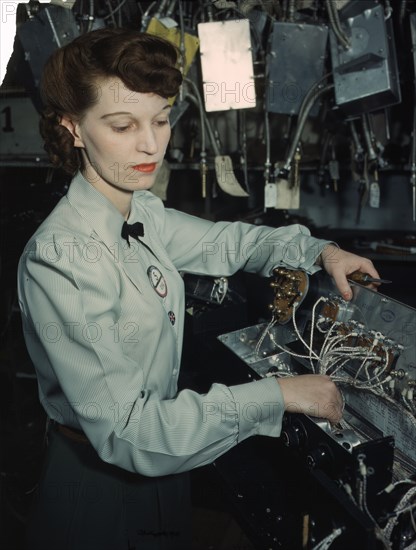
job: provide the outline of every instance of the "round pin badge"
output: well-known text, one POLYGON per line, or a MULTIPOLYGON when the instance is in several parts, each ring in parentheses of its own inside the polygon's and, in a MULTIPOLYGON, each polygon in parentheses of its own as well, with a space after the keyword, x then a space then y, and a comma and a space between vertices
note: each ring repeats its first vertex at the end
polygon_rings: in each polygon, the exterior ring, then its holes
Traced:
POLYGON ((176 321, 176 317, 173 311, 169 311, 168 314, 169 319, 172 325, 174 325, 176 321))
POLYGON ((147 274, 151 285, 156 292, 159 296, 164 298, 167 294, 168 291, 166 281, 160 270, 155 266, 151 265, 147 270, 147 274))

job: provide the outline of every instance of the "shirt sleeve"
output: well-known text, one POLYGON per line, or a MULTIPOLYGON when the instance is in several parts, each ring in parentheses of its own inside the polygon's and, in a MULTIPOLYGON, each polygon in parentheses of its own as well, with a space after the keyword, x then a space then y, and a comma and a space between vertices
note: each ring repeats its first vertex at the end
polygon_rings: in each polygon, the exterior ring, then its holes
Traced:
POLYGON ((120 280, 116 267, 104 259, 94 263, 67 254, 56 236, 51 235, 22 255, 18 272, 18 288, 25 340, 38 375, 40 399, 48 415, 59 422, 83 430, 101 458, 126 470, 149 476, 158 476, 184 471, 210 463, 238 443, 253 435, 279 436, 284 406, 279 385, 275 379, 265 379, 229 387, 215 383, 208 392, 202 395, 190 390, 183 390, 172 399, 163 399, 157 393, 146 388, 140 356, 147 353, 144 343, 136 360, 126 355, 113 330, 120 316, 120 280))
POLYGON ((307 227, 297 224, 276 228, 265 226, 257 226, 241 222, 213 222, 172 209, 165 209, 161 201, 149 193, 146 197, 146 207, 159 231, 170 258, 178 270, 198 274, 217 276, 221 275, 228 276, 241 269, 269 277, 275 267, 301 268, 311 274, 321 269, 315 262, 326 245, 331 242, 312 237, 307 227))

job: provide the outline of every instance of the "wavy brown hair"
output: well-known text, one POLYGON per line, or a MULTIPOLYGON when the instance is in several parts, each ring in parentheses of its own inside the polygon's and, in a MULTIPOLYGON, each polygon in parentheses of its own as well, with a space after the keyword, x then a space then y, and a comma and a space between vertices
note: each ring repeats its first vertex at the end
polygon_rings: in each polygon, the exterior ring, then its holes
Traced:
POLYGON ((87 110, 99 100, 99 80, 117 76, 129 90, 142 93, 155 93, 165 98, 176 95, 183 78, 177 67, 178 59, 178 50, 174 45, 163 39, 131 29, 115 28, 113 29, 101 29, 81 35, 70 43, 54 52, 45 65, 40 86, 40 90, 44 108, 40 123, 40 130, 45 143, 45 148, 53 165, 60 168, 73 176, 82 166, 79 149, 74 147, 74 139, 69 130, 60 124, 62 116, 66 115, 76 121, 81 121, 87 110))

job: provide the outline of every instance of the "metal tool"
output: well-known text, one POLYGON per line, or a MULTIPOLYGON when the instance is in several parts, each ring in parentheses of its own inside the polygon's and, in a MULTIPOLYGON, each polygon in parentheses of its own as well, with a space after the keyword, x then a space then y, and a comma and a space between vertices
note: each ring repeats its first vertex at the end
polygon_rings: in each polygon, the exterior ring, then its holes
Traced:
POLYGON ((354 272, 348 275, 347 278, 352 281, 363 285, 367 285, 372 283, 381 284, 385 284, 392 283, 392 281, 378 278, 371 277, 369 274, 358 271, 354 271, 354 272))

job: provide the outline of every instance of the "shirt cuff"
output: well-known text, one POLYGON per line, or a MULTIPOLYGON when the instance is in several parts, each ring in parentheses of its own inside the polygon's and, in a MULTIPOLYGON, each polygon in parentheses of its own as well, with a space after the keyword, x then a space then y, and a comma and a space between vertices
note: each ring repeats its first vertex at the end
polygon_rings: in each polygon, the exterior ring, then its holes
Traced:
POLYGON ((330 241, 319 239, 306 235, 301 235, 301 241, 299 244, 299 248, 293 247, 294 252, 292 259, 288 253, 282 262, 274 266, 270 273, 271 277, 275 268, 284 267, 291 269, 301 269, 311 275, 321 270, 322 266, 316 264, 317 259, 319 258, 323 250, 327 245, 331 244, 338 247, 337 243, 330 241))
POLYGON ((269 377, 248 383, 229 387, 231 393, 235 402, 236 409, 238 412, 238 443, 253 435, 263 435, 273 437, 279 437, 281 432, 283 414, 284 412, 284 402, 280 387, 275 377, 269 377))

